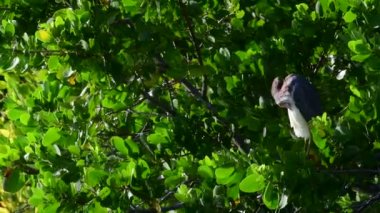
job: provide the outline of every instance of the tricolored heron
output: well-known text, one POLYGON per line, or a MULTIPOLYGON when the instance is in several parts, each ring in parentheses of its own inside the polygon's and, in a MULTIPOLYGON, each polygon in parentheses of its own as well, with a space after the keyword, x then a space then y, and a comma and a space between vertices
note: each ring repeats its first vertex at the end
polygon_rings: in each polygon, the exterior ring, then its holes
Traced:
POLYGON ((315 88, 310 82, 300 75, 290 74, 282 81, 278 76, 274 79, 272 84, 271 93, 277 105, 283 108, 287 108, 290 125, 294 132, 295 136, 302 138, 306 141, 308 141, 307 152, 308 154, 310 143, 310 132, 308 122, 312 117, 322 114, 322 109, 320 100, 319 95, 315 88))

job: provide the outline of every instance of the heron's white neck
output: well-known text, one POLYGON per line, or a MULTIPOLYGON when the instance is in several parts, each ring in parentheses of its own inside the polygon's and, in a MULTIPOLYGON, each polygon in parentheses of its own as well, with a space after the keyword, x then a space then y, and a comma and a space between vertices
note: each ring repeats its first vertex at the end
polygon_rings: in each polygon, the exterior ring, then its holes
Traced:
POLYGON ((294 131, 294 133, 296 136, 301 138, 308 139, 310 138, 310 131, 308 125, 308 124, 300 112, 297 107, 291 107, 293 108, 288 108, 288 114, 290 122, 290 124, 294 131))

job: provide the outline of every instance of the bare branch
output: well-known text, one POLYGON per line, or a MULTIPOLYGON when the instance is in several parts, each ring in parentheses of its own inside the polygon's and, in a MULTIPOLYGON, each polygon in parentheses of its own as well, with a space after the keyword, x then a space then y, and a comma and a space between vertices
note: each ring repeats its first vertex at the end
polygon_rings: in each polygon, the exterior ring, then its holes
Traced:
MULTIPOLYGON (((166 207, 161 207, 161 212, 166 212, 182 208, 184 207, 184 204, 182 203, 177 203, 172 206, 166 207)), ((155 209, 147 209, 137 208, 133 208, 132 210, 131 208, 129 212, 138 213, 154 213, 159 212, 155 209)))
POLYGON ((207 108, 209 110, 214 114, 216 113, 216 109, 212 106, 210 102, 204 99, 202 95, 190 82, 185 79, 182 79, 181 82, 190 92, 193 96, 203 103, 207 108))
POLYGON ((150 95, 149 94, 147 91, 143 91, 143 94, 146 99, 147 99, 153 104, 168 114, 172 116, 176 116, 177 113, 173 110, 169 108, 171 107, 166 106, 166 105, 150 95))
POLYGON ((380 193, 378 193, 372 197, 371 198, 367 200, 353 205, 353 208, 355 212, 363 212, 364 210, 380 200, 380 193))
POLYGON ((203 60, 201 55, 200 46, 199 42, 195 35, 194 26, 188 14, 187 7, 183 2, 182 0, 178 0, 181 10, 183 16, 187 25, 188 29, 189 30, 191 39, 196 51, 198 61, 201 66, 203 66, 203 60))
MULTIPOLYGON (((208 100, 204 99, 200 92, 188 81, 186 79, 182 79, 181 82, 190 92, 192 95, 205 105, 210 112, 214 115, 225 128, 230 128, 230 125, 228 121, 222 118, 218 115, 217 111, 213 106, 208 100)), ((241 135, 235 131, 233 135, 233 141, 236 146, 242 151, 245 153, 248 153, 250 148, 244 141, 241 135)))
POLYGON ((329 169, 331 170, 320 170, 320 172, 328 173, 339 174, 341 174, 356 173, 361 174, 380 174, 380 170, 376 169, 347 169, 337 170, 333 170, 329 169))
MULTIPOLYGON (((196 53, 199 64, 199 65, 203 66, 204 65, 202 56, 201 54, 200 43, 195 34, 194 26, 188 14, 187 7, 183 2, 182 0, 178 0, 179 4, 181 9, 182 15, 186 23, 188 29, 190 33, 191 40, 195 48, 196 53)), ((202 97, 206 99, 207 95, 207 86, 208 80, 206 75, 203 75, 202 83, 202 87, 201 94, 202 92, 202 97)))

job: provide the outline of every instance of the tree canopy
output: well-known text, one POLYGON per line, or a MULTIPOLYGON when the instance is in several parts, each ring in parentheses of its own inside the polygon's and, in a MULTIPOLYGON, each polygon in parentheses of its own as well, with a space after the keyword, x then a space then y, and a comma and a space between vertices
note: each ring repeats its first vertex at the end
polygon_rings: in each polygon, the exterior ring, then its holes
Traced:
POLYGON ((172 210, 179 212, 272 212, 331 212, 376 211, 380 197, 379 175, 380 123, 377 114, 380 104, 380 0, 323 0, 301 1, 260 0, 250 1, 226 0, 171 0, 165 1, 133 0, 0 0, 0 165, 2 186, 0 190, 0 212, 164 212, 172 210), (271 81, 277 76, 283 77, 292 72, 308 78, 320 93, 324 113, 309 122, 313 140, 310 156, 305 153, 304 142, 292 136, 286 111, 276 106, 270 94, 271 81))

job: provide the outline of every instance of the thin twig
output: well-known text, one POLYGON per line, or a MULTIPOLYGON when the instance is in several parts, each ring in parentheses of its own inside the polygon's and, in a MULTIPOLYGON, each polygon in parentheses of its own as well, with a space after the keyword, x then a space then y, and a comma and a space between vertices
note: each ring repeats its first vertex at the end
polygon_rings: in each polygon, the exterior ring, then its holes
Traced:
POLYGON ((359 173, 364 174, 379 174, 380 172, 380 170, 370 169, 343 169, 341 170, 320 170, 320 172, 329 173, 339 174, 356 173, 361 174, 359 173))
POLYGON ((199 42, 195 35, 194 27, 193 23, 192 23, 187 11, 187 7, 183 2, 182 0, 178 0, 181 10, 181 11, 186 23, 189 30, 191 39, 196 51, 197 57, 199 64, 199 65, 203 66, 203 60, 201 54, 199 42))
POLYGON ((359 212, 357 213, 364 211, 364 210, 380 200, 380 193, 377 193, 376 195, 367 200, 354 205, 353 207, 355 212, 359 212))
POLYGON ((175 115, 176 117, 176 111, 175 111, 171 109, 163 103, 162 103, 158 100, 150 95, 149 94, 148 92, 144 90, 143 93, 144 97, 147 99, 153 104, 165 112, 174 117, 175 115))
MULTIPOLYGON (((195 34, 194 26, 188 14, 187 7, 183 2, 182 0, 178 0, 179 4, 181 9, 182 15, 186 23, 188 29, 190 33, 190 37, 195 49, 198 61, 200 66, 202 66, 204 65, 202 56, 201 54, 200 43, 195 34)), ((207 97, 207 89, 208 79, 206 75, 203 75, 202 84, 202 91, 201 89, 202 96, 205 100, 207 97)))
POLYGON ((11 8, 7 7, 0 7, 0 10, 7 11, 13 10, 11 8))
MULTIPOLYGON (((166 212, 182 208, 184 207, 184 204, 182 203, 177 203, 172 206, 166 207, 161 207, 161 212, 166 212)), ((137 208, 133 208, 132 210, 131 208, 129 212, 140 213, 155 213, 158 211, 154 209, 147 209, 137 208)))
POLYGON ((214 114, 216 114, 216 110, 208 100, 205 100, 201 93, 188 81, 185 79, 180 80, 180 82, 189 90, 192 95, 204 104, 207 108, 209 110, 214 114))
MULTIPOLYGON (((201 94, 190 82, 185 79, 182 79, 181 82, 190 92, 192 95, 205 105, 210 112, 214 115, 225 128, 230 128, 230 125, 228 121, 218 115, 217 111, 211 103, 207 100, 203 98, 201 94)), ((241 135, 235 131, 232 137, 233 137, 233 141, 238 148, 244 153, 248 153, 250 148, 244 141, 241 135)))

